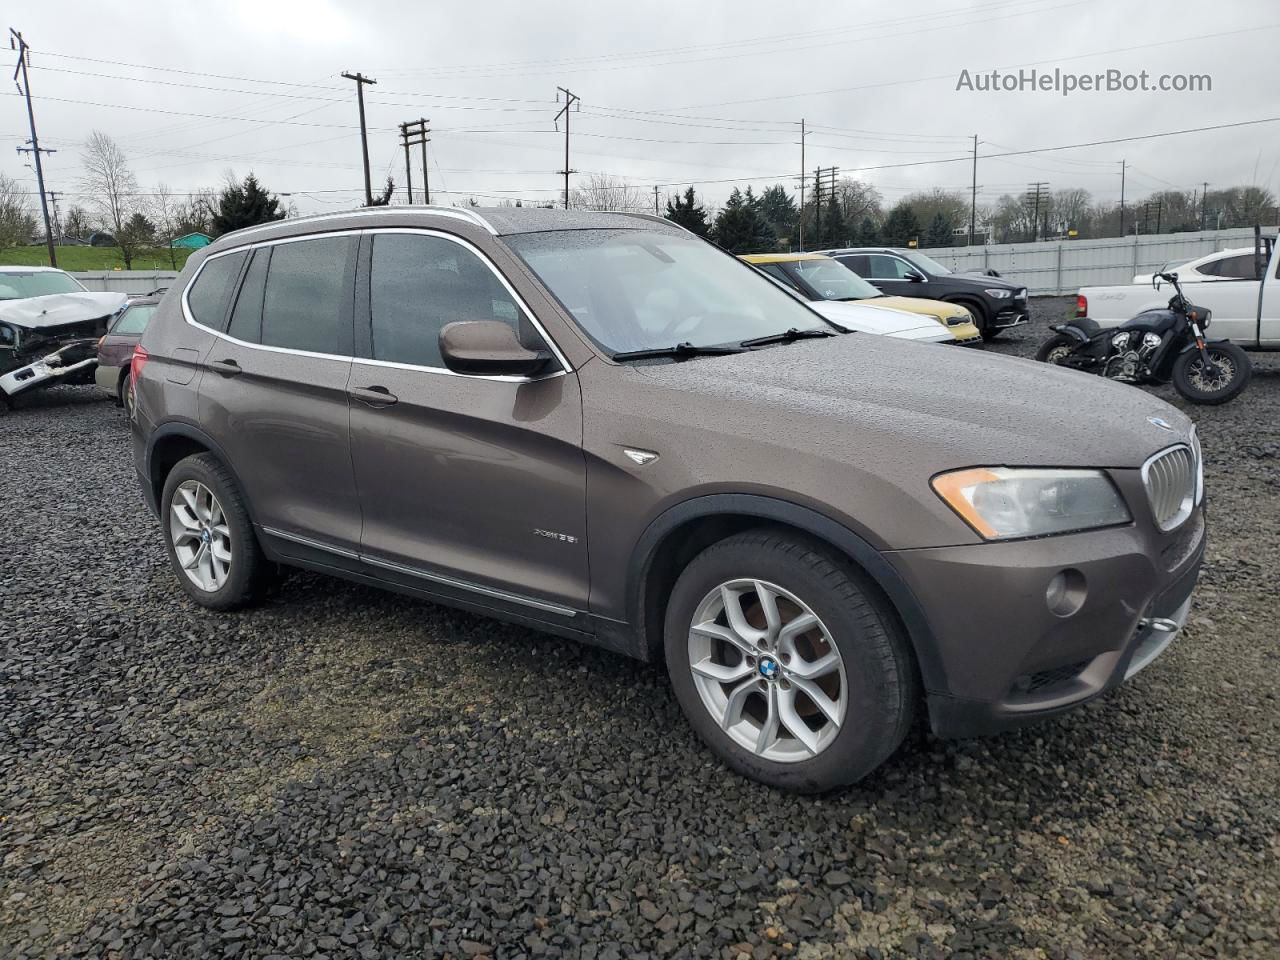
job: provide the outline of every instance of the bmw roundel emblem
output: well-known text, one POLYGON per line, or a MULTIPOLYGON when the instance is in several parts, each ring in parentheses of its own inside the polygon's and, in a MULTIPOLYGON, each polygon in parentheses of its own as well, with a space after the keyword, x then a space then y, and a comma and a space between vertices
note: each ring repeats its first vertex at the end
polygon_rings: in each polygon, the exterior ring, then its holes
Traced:
POLYGON ((766 679, 773 679, 777 674, 779 668, 777 662, 770 658, 766 657, 759 660, 758 667, 758 671, 761 676, 766 679))
POLYGON ((1165 420, 1159 417, 1153 416, 1149 416, 1147 419, 1149 423, 1166 431, 1172 431, 1173 427, 1165 420))

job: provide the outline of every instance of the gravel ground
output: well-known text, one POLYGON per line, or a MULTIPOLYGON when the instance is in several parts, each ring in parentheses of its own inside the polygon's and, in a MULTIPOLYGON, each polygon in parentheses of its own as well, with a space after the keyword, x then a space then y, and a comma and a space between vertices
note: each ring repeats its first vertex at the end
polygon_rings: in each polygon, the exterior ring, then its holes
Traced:
MULTIPOLYGON (((1275 590, 1280 578, 1280 356, 1259 358, 1250 390, 1227 408, 1191 408, 1204 442, 1212 501, 1210 557, 1187 632, 1159 662, 1123 689, 1061 720, 985 741, 939 742, 919 731, 877 774, 855 788, 819 799, 783 796, 724 772, 694 740, 660 670, 543 635, 309 574, 292 574, 259 609, 227 616, 201 612, 181 596, 136 489, 121 412, 86 388, 52 390, 0 420, 0 479, 9 496, 0 531, 0 955, 140 957, 394 957, 639 956, 945 958, 1280 957, 1280 665, 1275 590)), ((992 348, 1026 356, 1070 302, 1038 301, 1035 322, 992 348)))

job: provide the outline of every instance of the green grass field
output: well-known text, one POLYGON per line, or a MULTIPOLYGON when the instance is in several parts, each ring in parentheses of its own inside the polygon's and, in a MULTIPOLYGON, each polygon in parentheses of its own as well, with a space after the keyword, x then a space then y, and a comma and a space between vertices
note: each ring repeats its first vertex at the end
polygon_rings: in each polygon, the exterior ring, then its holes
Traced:
MULTIPOLYGON (((124 269, 124 260, 118 247, 60 246, 55 248, 59 268, 69 271, 91 271, 124 269)), ((49 266, 46 248, 42 246, 24 246, 11 248, 0 251, 0 265, 49 266)), ((147 249, 135 254, 132 265, 132 270, 173 270, 168 249, 147 249)), ((174 249, 177 269, 181 269, 192 250, 174 249)))

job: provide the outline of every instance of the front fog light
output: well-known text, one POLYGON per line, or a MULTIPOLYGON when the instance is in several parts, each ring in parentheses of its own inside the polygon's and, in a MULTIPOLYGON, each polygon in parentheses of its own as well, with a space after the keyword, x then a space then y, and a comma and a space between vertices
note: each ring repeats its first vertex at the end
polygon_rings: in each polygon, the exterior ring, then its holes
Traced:
POLYGON ((940 474, 932 479, 933 490, 984 539, 995 540, 1051 535, 1127 523, 1131 517, 1118 491, 1104 472, 1096 470, 991 467, 967 469, 940 474))

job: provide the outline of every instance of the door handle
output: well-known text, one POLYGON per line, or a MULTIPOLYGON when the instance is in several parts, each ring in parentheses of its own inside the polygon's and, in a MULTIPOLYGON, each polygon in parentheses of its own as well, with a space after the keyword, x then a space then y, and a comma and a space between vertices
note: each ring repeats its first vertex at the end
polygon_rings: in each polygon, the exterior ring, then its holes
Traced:
POLYGON ((225 377, 231 377, 236 376, 243 372, 236 361, 231 359, 212 361, 208 364, 212 370, 225 377))
POLYGON ((386 407, 396 403, 399 399, 384 386, 377 385, 368 387, 353 388, 348 391, 349 396, 371 407, 378 408, 386 407))

